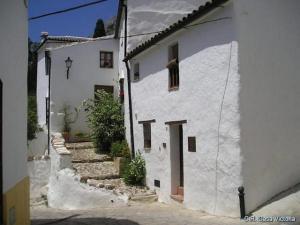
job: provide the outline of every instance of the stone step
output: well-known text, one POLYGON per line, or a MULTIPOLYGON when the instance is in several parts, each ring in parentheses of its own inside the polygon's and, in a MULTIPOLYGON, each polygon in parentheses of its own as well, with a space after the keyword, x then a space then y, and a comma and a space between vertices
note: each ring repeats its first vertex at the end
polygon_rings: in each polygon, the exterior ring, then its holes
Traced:
POLYGON ((108 162, 113 162, 113 159, 109 157, 101 159, 74 159, 73 158, 72 163, 93 163, 108 162))
POLYGON ((94 149, 95 147, 93 143, 94 142, 81 142, 77 143, 67 143, 65 144, 67 148, 71 150, 74 149, 94 149))
POLYGON ((182 203, 184 199, 185 198, 181 195, 171 195, 170 197, 174 200, 180 203, 182 203))
POLYGON ((96 181, 108 180, 117 179, 121 177, 117 174, 105 174, 107 175, 91 176, 81 176, 81 177, 80 181, 84 183, 88 183, 88 180, 95 180, 93 181, 97 180, 96 181))
POLYGON ((139 202, 145 203, 149 203, 156 202, 158 200, 158 196, 155 194, 146 194, 144 195, 135 195, 130 198, 130 201, 139 202))

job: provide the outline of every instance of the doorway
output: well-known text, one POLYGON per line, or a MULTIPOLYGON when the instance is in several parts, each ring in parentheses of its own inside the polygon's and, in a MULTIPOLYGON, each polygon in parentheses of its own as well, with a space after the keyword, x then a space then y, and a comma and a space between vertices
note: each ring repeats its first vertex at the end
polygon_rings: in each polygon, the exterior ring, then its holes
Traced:
POLYGON ((183 149, 183 131, 182 124, 176 124, 170 126, 170 145, 171 167, 171 197, 175 200, 181 202, 183 201, 184 191, 184 170, 183 149))
POLYGON ((2 124, 2 114, 3 108, 2 106, 3 102, 2 103, 3 93, 2 82, 0 79, 0 188, 1 192, 0 199, 0 223, 1 225, 4 223, 3 218, 3 160, 2 143, 2 129, 3 131, 2 124))

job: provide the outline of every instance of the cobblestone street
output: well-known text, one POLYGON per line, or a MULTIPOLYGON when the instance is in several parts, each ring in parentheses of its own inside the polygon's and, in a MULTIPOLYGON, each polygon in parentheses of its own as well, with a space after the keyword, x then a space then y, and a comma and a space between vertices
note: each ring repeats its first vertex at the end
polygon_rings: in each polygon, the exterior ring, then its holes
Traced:
MULTIPOLYGON (((85 211, 66 211, 46 208, 45 206, 31 208, 32 220, 32 225, 46 225, 50 224, 65 225, 236 225, 249 224, 258 225, 259 223, 248 223, 236 218, 218 217, 212 216, 196 211, 184 209, 176 206, 171 206, 159 203, 145 204, 137 203, 128 207, 112 208, 108 208, 85 211)), ((262 223, 266 225, 271 224, 275 225, 278 223, 262 223)))

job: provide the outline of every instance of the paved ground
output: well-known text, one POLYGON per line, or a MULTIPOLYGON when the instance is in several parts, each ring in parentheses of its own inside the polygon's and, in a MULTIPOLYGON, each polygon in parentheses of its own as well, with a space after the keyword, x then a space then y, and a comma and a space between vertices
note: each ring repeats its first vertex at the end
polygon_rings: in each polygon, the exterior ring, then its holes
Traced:
MULTIPOLYGON (((236 225, 251 224, 256 225, 261 224, 268 225, 273 224, 284 225, 288 223, 265 223, 245 222, 235 218, 218 217, 212 216, 196 211, 184 209, 176 206, 171 206, 159 203, 146 204, 138 203, 128 207, 110 208, 86 211, 67 211, 50 209, 43 207, 35 207, 31 209, 32 217, 32 225, 48 225, 52 224, 63 225, 236 225)), ((298 223, 293 223, 293 225, 300 224, 298 223)))

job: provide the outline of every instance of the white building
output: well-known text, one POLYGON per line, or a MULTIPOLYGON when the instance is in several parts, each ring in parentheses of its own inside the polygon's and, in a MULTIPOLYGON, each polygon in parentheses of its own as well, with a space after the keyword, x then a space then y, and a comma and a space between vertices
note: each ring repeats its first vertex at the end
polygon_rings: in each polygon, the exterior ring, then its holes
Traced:
MULTIPOLYGON (((63 120, 64 116, 63 111, 64 106, 70 106, 70 112, 75 116, 74 107, 79 108, 83 101, 94 97, 95 90, 102 89, 109 91, 117 96, 118 92, 118 41, 112 37, 108 36, 94 39, 88 39, 73 37, 56 37, 56 39, 69 41, 73 41, 73 43, 64 44, 59 46, 53 46, 53 43, 49 42, 50 46, 46 45, 39 50, 38 76, 37 81, 38 116, 39 124, 44 127, 47 122, 47 113, 50 104, 50 132, 63 132, 63 120), (67 70, 66 63, 67 58, 71 61, 71 67, 67 70), (49 87, 50 89, 50 103, 49 100, 49 87)), ((71 124, 71 132, 73 135, 77 133, 88 133, 89 129, 86 120, 86 112, 82 109, 79 113, 78 118, 75 123, 71 124)), ((53 40, 53 37, 48 36, 47 40, 53 40)))
MULTIPOLYGON (((130 48, 127 58, 130 68, 132 110, 135 152, 140 151, 146 160, 147 177, 146 182, 149 187, 157 190, 160 201, 167 202, 180 201, 188 208, 196 209, 219 215, 238 216, 240 212, 239 206, 238 187, 242 185, 245 189, 246 212, 250 212, 280 192, 300 182, 300 170, 299 165, 300 153, 297 142, 300 131, 300 108, 298 103, 300 95, 297 85, 300 78, 297 74, 300 68, 298 61, 300 56, 298 27, 300 3, 291 0, 287 1, 235 0, 216 0, 202 6, 145 42, 130 48)), ((117 36, 125 37, 125 12, 120 8, 119 15, 119 28, 117 36)), ((130 112, 125 110, 125 119, 127 130, 127 138, 130 143, 130 112)), ((130 1, 128 1, 128 35, 132 35, 130 29, 132 18, 130 1)), ((128 87, 125 87, 125 109, 129 108, 128 87)), ((125 84, 127 84, 126 68, 120 65, 120 74, 125 74, 125 84)), ((139 2, 138 9, 145 8, 149 1, 139 2)), ((120 61, 124 54, 120 47, 120 61)), ((149 12, 146 18, 153 18, 149 12)))
POLYGON ((1 192, 0 199, 0 224, 30 225, 29 200, 29 179, 27 171, 27 154, 26 150, 27 146, 27 122, 27 68, 28 44, 27 21, 27 1, 11 0, 5 0, 0 2, 0 17, 1 37, 3 40, 0 44, 0 66, 1 70, 0 75, 1 82, 0 89, 1 116, 0 149, 0 188, 1 192))

